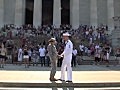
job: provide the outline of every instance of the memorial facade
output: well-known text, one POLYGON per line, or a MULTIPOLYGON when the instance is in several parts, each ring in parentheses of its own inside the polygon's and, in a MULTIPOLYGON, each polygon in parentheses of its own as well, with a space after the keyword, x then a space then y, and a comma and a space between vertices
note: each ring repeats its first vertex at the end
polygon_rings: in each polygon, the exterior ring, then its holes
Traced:
POLYGON ((57 25, 55 26, 58 27, 62 24, 71 24, 73 28, 77 28, 80 24, 84 24, 88 25, 97 26, 101 24, 108 25, 108 26, 111 31, 114 27, 114 22, 113 17, 118 16, 120 16, 120 0, 0 0, 0 26, 2 26, 5 24, 14 24, 18 25, 27 24, 32 24, 36 26, 40 25, 49 24, 57 25))

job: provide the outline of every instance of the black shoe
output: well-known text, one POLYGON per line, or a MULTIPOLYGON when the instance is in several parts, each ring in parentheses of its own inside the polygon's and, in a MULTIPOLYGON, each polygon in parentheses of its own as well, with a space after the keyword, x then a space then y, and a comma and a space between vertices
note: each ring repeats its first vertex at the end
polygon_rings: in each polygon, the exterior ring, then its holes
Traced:
POLYGON ((68 80, 65 82, 73 82, 69 80, 68 80))
POLYGON ((59 79, 57 80, 64 81, 66 80, 59 79))

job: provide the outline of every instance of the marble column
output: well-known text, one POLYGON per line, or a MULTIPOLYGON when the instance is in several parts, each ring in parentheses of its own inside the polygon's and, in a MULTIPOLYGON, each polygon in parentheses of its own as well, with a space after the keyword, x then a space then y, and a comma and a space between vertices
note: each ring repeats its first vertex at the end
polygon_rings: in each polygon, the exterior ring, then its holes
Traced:
POLYGON ((4 24, 4 0, 0 0, 0 29, 4 24))
POLYGON ((108 18, 108 14, 107 10, 108 12, 107 7, 107 0, 97 0, 97 18, 98 16, 97 20, 98 26, 102 25, 100 24, 107 25, 108 18))
POLYGON ((80 23, 79 22, 80 15, 79 14, 79 0, 70 0, 70 23, 74 29, 77 29, 78 28, 80 23))
POLYGON ((42 0, 34 0, 34 7, 33 20, 33 25, 37 27, 41 25, 42 23, 42 0))
POLYGON ((16 0, 4 0, 4 23, 7 24, 14 24, 15 22, 15 5, 16 7, 15 3, 16 5, 16 0))
POLYGON ((23 17, 22 16, 23 24, 25 24, 25 14, 26 4, 26 0, 23 0, 23 9, 22 13, 23 13, 22 15, 23 17))
POLYGON ((80 15, 79 23, 83 25, 90 25, 90 7, 91 5, 90 4, 91 0, 79 0, 79 8, 80 6, 79 11, 79 17, 80 15))
POLYGON ((108 12, 108 27, 110 28, 107 28, 111 31, 108 33, 111 33, 114 28, 114 19, 113 21, 114 13, 114 0, 107 0, 107 4, 108 12))
POLYGON ((97 15, 97 0, 91 0, 90 13, 90 25, 97 27, 98 26, 97 19, 98 18, 97 15))
POLYGON ((60 27, 61 23, 61 8, 62 10, 61 5, 61 0, 54 0, 54 2, 53 6, 54 4, 53 9, 53 25, 55 25, 58 29, 60 27))
POLYGON ((25 23, 23 22, 25 21, 23 17, 25 17, 24 14, 25 16, 24 12, 25 14, 24 10, 25 10, 24 4, 25 6, 24 0, 16 0, 15 9, 15 25, 19 26, 25 23))

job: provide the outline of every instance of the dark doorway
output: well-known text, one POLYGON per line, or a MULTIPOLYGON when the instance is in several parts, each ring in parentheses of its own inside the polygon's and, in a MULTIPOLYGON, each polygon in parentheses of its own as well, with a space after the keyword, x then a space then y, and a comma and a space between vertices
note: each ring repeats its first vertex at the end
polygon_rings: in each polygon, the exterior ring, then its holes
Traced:
POLYGON ((42 25, 46 25, 54 23, 53 22, 53 0, 42 0, 42 25))
POLYGON ((25 24, 33 24, 33 17, 34 5, 34 0, 26 0, 26 4, 25 17, 25 24))
POLYGON ((70 0, 61 0, 61 9, 62 7, 61 12, 61 24, 70 24, 70 0))

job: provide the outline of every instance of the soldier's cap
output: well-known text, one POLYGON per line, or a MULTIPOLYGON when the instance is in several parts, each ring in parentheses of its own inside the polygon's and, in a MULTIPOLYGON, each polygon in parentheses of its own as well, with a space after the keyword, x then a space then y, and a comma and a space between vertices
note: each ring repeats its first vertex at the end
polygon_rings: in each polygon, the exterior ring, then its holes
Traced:
POLYGON ((63 36, 69 36, 67 37, 71 36, 68 32, 64 33, 63 32, 63 36))
POLYGON ((53 42, 57 40, 54 38, 52 38, 47 41, 49 42, 53 42))

